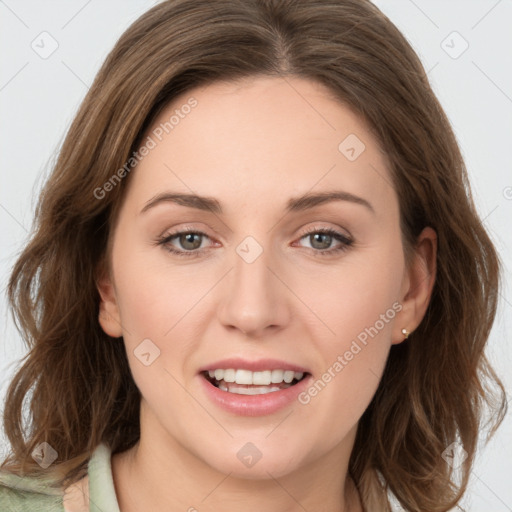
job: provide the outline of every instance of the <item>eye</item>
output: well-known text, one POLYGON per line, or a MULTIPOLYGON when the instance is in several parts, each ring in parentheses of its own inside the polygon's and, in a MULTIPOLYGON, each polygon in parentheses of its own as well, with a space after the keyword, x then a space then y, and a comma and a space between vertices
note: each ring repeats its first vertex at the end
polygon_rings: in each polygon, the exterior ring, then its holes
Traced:
POLYGON ((170 252, 179 256, 190 257, 195 257, 201 254, 204 248, 201 248, 203 238, 209 238, 205 233, 191 228, 184 228, 183 230, 166 235, 158 240, 156 244, 164 246, 164 248, 170 252), (172 243, 175 238, 179 247, 177 248, 172 243))
POLYGON ((305 235, 302 236, 300 240, 307 239, 311 245, 311 249, 315 251, 315 255, 321 256, 330 255, 346 250, 352 245, 353 240, 347 236, 333 229, 327 228, 318 229, 314 228, 307 231, 305 235), (338 241, 339 245, 337 247, 331 248, 334 241, 338 241))
MULTIPOLYGON (((189 257, 196 257, 202 254, 206 247, 201 247, 204 238, 209 239, 208 235, 203 232, 189 228, 185 228, 180 231, 168 234, 160 238, 156 242, 157 245, 161 245, 170 252, 178 256, 189 257), (176 245, 172 242, 175 241, 176 245)), ((353 244, 353 240, 347 236, 333 229, 327 228, 322 228, 318 229, 311 229, 299 239, 308 239, 311 245, 310 248, 315 255, 322 256, 330 255, 344 251, 353 244), (334 241, 339 243, 338 247, 331 248, 334 241)))

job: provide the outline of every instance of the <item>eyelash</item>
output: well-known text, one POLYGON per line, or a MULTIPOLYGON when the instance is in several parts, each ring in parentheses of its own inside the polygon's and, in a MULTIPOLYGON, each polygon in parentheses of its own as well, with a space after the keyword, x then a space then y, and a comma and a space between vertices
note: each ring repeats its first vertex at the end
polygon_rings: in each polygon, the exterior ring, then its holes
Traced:
MULTIPOLYGON (((326 234, 341 242, 341 245, 333 249, 323 250, 318 250, 311 248, 314 252, 316 256, 324 257, 345 251, 353 244, 353 240, 339 232, 330 228, 311 228, 298 239, 300 240, 312 234, 326 234)), ((167 251, 180 257, 184 257, 193 258, 201 255, 204 249, 189 251, 182 251, 174 249, 170 244, 171 240, 183 234, 194 234, 203 236, 209 238, 207 234, 192 228, 186 228, 163 236, 157 239, 156 245, 162 245, 167 251)))

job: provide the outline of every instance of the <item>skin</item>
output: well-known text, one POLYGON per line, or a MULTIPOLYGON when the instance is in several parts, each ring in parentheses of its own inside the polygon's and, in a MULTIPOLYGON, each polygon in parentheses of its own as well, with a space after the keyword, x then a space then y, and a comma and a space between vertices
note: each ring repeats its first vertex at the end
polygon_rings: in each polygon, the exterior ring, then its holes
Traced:
MULTIPOLYGON (((111 275, 105 272, 97 279, 101 300, 99 320, 106 334, 123 337, 133 377, 141 393, 141 439, 132 449, 111 458, 114 481, 121 511, 229 511, 240 510, 276 512, 305 510, 354 512, 363 509, 347 470, 359 420, 376 392, 391 345, 405 341, 401 329, 414 330, 424 316, 435 279, 436 234, 430 227, 420 234, 411 265, 406 268, 399 224, 399 205, 384 154, 365 123, 318 83, 298 78, 253 77, 246 81, 217 83, 192 90, 175 99, 154 123, 155 128, 193 95, 199 104, 144 157, 133 172, 112 236, 111 275), (371 326, 397 302, 402 308, 306 406, 297 402, 273 414, 247 418, 221 410, 206 397, 198 377, 198 368, 219 359, 239 356, 250 360, 273 357, 306 367, 315 379, 320 377, 367 327, 371 326), (347 191, 370 202, 374 210, 349 201, 332 201, 304 211, 285 213, 288 198, 334 189, 347 191), (146 203, 163 191, 199 194, 216 198, 224 209, 221 215, 165 201, 141 214, 146 203), (197 257, 178 257, 156 242, 158 238, 188 226, 207 235, 195 238, 197 257), (306 230, 332 228, 354 241, 345 251, 319 256, 320 252, 343 245, 335 239, 320 242, 306 230), (160 356, 147 367, 134 355, 135 348, 147 337, 160 349, 160 356), (337 147, 351 133, 365 143, 365 150, 352 162, 337 147), (248 236, 252 236, 264 251, 249 265, 235 249, 248 236), (254 467, 244 467, 236 453, 249 441, 263 454, 254 467)), ((184 252, 191 248, 177 237, 167 245, 184 252)))

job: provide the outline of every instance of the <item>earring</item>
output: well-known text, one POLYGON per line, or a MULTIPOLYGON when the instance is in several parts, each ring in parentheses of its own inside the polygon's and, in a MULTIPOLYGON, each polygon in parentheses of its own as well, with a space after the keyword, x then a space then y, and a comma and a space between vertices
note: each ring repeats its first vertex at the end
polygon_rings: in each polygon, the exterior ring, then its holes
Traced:
POLYGON ((402 333, 405 337, 406 340, 409 336, 410 332, 408 331, 404 328, 403 327, 401 331, 402 333))

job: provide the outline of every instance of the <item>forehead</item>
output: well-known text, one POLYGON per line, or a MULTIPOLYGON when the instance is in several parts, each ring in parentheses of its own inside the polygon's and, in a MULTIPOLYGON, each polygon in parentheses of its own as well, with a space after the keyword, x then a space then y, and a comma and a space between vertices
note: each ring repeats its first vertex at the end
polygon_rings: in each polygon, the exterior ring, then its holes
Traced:
POLYGON ((294 196, 308 191, 341 188, 352 194, 371 196, 384 207, 394 195, 385 154, 362 119, 337 99, 331 91, 319 83, 301 78, 255 77, 234 82, 218 82, 195 88, 175 98, 159 115, 146 133, 143 142, 151 138, 156 145, 139 163, 133 177, 137 195, 141 200, 169 188, 229 199, 253 199, 271 195, 283 203, 283 196, 294 196))

